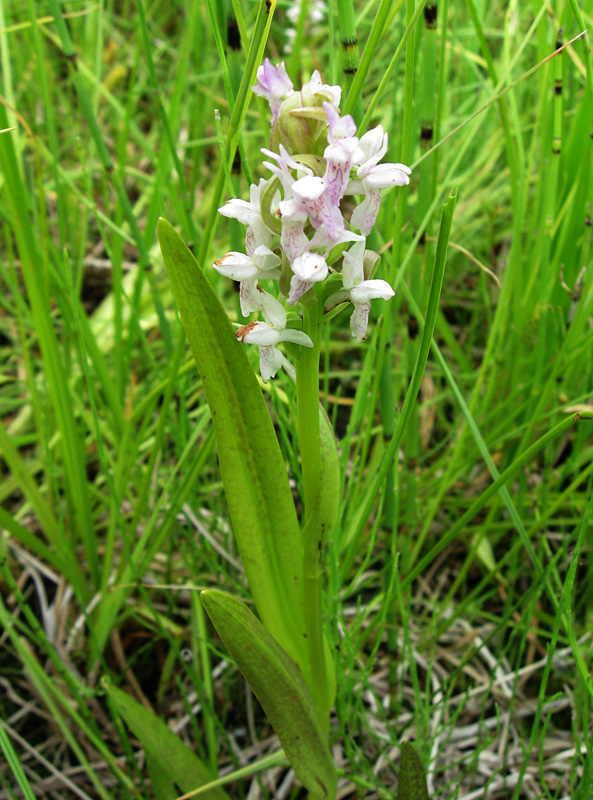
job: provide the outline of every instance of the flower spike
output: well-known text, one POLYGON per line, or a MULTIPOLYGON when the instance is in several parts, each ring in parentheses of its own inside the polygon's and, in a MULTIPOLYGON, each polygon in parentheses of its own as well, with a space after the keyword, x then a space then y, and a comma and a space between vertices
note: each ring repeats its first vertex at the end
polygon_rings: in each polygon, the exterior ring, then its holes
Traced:
POLYGON ((353 306, 350 322, 351 334, 360 342, 366 337, 371 301, 376 298, 387 300, 395 293, 386 281, 372 278, 380 257, 364 245, 378 217, 382 188, 409 185, 411 169, 403 164, 380 163, 388 149, 388 135, 380 124, 360 137, 353 117, 340 114, 341 87, 324 84, 317 70, 299 91, 295 91, 283 63, 273 66, 267 58, 258 70, 254 93, 268 100, 272 113, 270 147, 261 149, 272 177, 250 187, 250 202, 234 199, 223 205, 219 212, 246 225, 245 254, 232 251, 214 263, 215 270, 238 282, 242 315, 260 313, 264 319, 247 323, 236 332, 239 340, 259 346, 261 377, 266 383, 287 360, 277 346, 284 341, 312 348, 313 344, 306 331, 287 328, 287 307, 317 302, 313 287, 330 279, 335 289, 316 292, 319 298, 325 297, 326 312, 346 302, 353 306), (344 197, 359 195, 349 219, 344 217, 344 197), (265 290, 271 281, 279 281, 277 297, 265 290))

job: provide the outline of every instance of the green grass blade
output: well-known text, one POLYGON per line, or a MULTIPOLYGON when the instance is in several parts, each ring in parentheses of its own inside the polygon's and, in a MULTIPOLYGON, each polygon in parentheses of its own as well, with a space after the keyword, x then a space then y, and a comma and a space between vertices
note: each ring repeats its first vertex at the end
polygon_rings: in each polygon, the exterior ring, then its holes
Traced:
MULTIPOLYGON (((103 679, 103 686, 110 701, 144 748, 157 800, 174 800, 178 796, 177 787, 184 792, 190 792, 196 788, 211 782, 213 777, 210 771, 179 737, 174 734, 164 722, 124 692, 112 685, 110 681, 103 679), (160 791, 156 792, 155 781, 160 791)), ((222 788, 218 787, 203 793, 206 800, 228 800, 228 796, 222 788)))
POLYGON ((3 726, 2 720, 0 720, 0 748, 4 754, 7 766, 11 769, 17 784, 21 791, 25 800, 35 800, 35 795, 15 751, 9 738, 3 726))

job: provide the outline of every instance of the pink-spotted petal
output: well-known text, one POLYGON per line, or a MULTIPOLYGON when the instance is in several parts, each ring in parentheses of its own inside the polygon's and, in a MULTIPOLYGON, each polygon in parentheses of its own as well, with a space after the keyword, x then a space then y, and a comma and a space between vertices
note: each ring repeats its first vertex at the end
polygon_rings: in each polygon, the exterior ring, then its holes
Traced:
POLYGON ((301 298, 315 283, 311 281, 304 281, 296 275, 293 275, 291 280, 289 294, 287 299, 288 305, 292 306, 296 305, 301 298))
POLYGON ((270 379, 274 377, 282 366, 284 357, 279 350, 272 346, 259 346, 260 362, 260 372, 263 383, 268 383, 270 379))
POLYGON ((282 223, 281 244, 285 254, 291 263, 306 251, 309 245, 309 241, 304 231, 304 221, 283 219, 282 223))
POLYGON ((380 190, 371 190, 353 212, 351 219, 351 224, 358 229, 363 236, 369 235, 376 221, 379 209, 381 197, 380 190))
POLYGON ((356 304, 350 319, 350 327, 352 336, 356 338, 358 342, 362 342, 366 337, 368 325, 371 302, 369 301, 365 303, 356 304))

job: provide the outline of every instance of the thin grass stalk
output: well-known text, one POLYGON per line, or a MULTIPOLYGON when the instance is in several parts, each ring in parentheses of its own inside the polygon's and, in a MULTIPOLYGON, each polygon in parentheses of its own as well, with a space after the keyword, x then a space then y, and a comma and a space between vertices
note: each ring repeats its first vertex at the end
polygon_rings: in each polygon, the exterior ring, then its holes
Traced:
MULTIPOLYGON (((418 244, 427 223, 441 200, 438 193, 434 198, 428 211, 418 228, 402 262, 392 285, 396 293, 400 283, 404 280, 418 244)), ((366 523, 373 500, 370 496, 367 486, 364 491, 364 498, 360 498, 354 517, 348 525, 355 531, 351 534, 355 540, 366 523)), ((450 181, 461 163, 470 144, 475 134, 477 126, 474 126, 463 143, 458 149, 443 182, 450 181)), ((370 407, 375 407, 378 390, 379 380, 374 380, 370 407)), ((386 351, 379 349, 376 372, 377 376, 381 374, 383 359, 386 351)), ((362 463, 366 463, 366 451, 363 446, 362 463)))
MULTIPOLYGON (((192 592, 191 598, 192 612, 192 650, 195 662, 200 664, 202 681, 203 681, 206 698, 212 708, 214 704, 214 689, 208 643, 209 637, 204 612, 198 592, 192 592)), ((218 747, 218 738, 215 721, 212 715, 204 715, 204 730, 209 764, 213 775, 217 775, 218 769, 217 761, 218 747)))
MULTIPOLYGON (((14 217, 14 231, 20 256, 24 280, 40 345, 54 411, 61 439, 61 450, 67 477, 66 489, 75 517, 70 529, 69 549, 74 550, 76 537, 80 537, 87 555, 94 585, 98 577, 97 568, 92 562, 97 551, 94 523, 92 517, 86 482, 84 453, 76 422, 72 415, 68 385, 50 311, 48 295, 39 279, 38 266, 43 262, 37 251, 36 242, 30 234, 29 207, 28 197, 16 165, 16 155, 9 135, 2 135, 0 139, 0 160, 3 165, 5 183, 14 217)), ((77 574, 74 584, 78 599, 83 606, 90 596, 88 586, 77 574)), ((0 128, 5 127, 6 115, 4 106, 0 105, 0 128)))
MULTIPOLYGON (((536 72, 543 66, 557 56, 557 54, 585 35, 583 31, 564 44, 562 48, 551 53, 505 87, 501 89, 502 83, 506 78, 507 72, 504 73, 496 87, 493 95, 482 105, 462 122, 458 125, 424 154, 420 156, 412 166, 414 169, 425 159, 429 157, 436 149, 442 147, 445 142, 457 135, 457 133, 477 117, 497 102, 505 95, 516 88, 520 84, 536 72)), ((509 69, 515 64, 526 43, 523 43, 515 55, 509 69)), ((532 25, 530 31, 533 29, 534 25, 532 25)))
MULTIPOLYGON (((419 88, 419 102, 421 111, 419 147, 421 153, 431 148, 434 142, 437 78, 437 28, 438 4, 437 0, 428 0, 424 8, 424 28, 422 42, 419 88)), ((418 219, 423 219, 435 192, 433 167, 427 162, 422 162, 418 175, 418 195, 416 213, 418 219)), ((424 276, 426 252, 426 237, 431 235, 431 221, 429 220, 419 244, 421 249, 422 259, 420 280, 421 290, 419 297, 424 298, 425 293, 424 276)))
MULTIPOLYGON (((502 389, 502 379, 500 375, 500 359, 494 358, 494 353, 501 348, 501 342, 509 342, 510 320, 520 320, 522 315, 529 315, 530 310, 524 308, 525 277, 524 262, 524 238, 523 234, 526 212, 527 188, 525 178, 525 161, 522 130, 514 94, 509 96, 509 112, 514 131, 514 141, 516 150, 518 182, 515 182, 515 198, 512 217, 513 225, 510 249, 504 284, 496 309, 482 364, 476 380, 471 403, 472 410, 489 408, 494 401, 495 396, 500 396, 502 389), (482 388, 486 373, 489 373, 489 382, 484 392, 482 388)), ((505 75, 509 75, 513 64, 517 62, 517 53, 521 52, 527 45, 544 15, 546 7, 542 6, 539 11, 519 47, 512 46, 509 39, 509 30, 512 23, 507 11, 508 24, 505 29, 504 51, 507 57, 505 75)))
POLYGON ((327 8, 328 14, 328 40, 332 46, 328 47, 327 59, 331 85, 338 83, 338 68, 337 49, 333 45, 336 39, 336 35, 335 12, 333 3, 329 3, 327 8))
POLYGON ((192 218, 192 212, 193 200, 189 193, 182 165, 178 154, 176 145, 158 81, 152 56, 152 46, 148 29, 144 4, 143 0, 136 0, 136 7, 138 12, 139 24, 144 50, 150 83, 156 103, 159 117, 163 128, 168 149, 179 182, 181 206, 184 212, 184 220, 188 236, 192 239, 196 238, 196 232, 192 218))
MULTIPOLYGON (((342 79, 341 84, 346 97, 349 93, 358 68, 359 58, 359 44, 357 34, 353 0, 337 0, 337 9, 340 43, 342 59, 342 79)), ((352 115, 357 123, 362 119, 363 110, 361 94, 359 95, 352 110, 352 115)))
MULTIPOLYGON (((502 97, 498 103, 499 113, 505 136, 505 148, 510 171, 511 191, 511 197, 515 206, 518 200, 517 189, 518 191, 517 181, 521 179, 520 168, 518 163, 514 137, 512 132, 507 103, 502 97)), ((478 10, 474 0, 465 0, 468 11, 484 58, 486 63, 492 84, 495 87, 499 85, 497 70, 488 45, 478 10)))
MULTIPOLYGON (((499 478, 500 474, 497 469, 472 415, 471 409, 467 405, 447 364, 437 344, 433 341, 433 350, 447 380, 453 391, 456 400, 465 418, 467 425, 494 480, 499 478)), ((416 541, 408 563, 410 568, 415 562, 418 557, 425 540, 438 505, 451 483, 451 476, 457 465, 457 461, 453 462, 453 456, 447 470, 441 481, 441 487, 427 515, 421 531, 416 541)), ((508 490, 504 486, 500 489, 502 499, 526 549, 535 556, 530 539, 508 490)), ((411 308, 416 315, 420 325, 423 325, 421 315, 413 297, 404 285, 404 290, 411 308)))
MULTIPOLYGON (((118 527, 123 533, 124 525, 120 504, 116 500, 118 495, 112 475, 112 465, 109 460, 104 444, 99 415, 99 403, 94 382, 92 378, 87 360, 87 355, 84 349, 85 338, 82 327, 89 322, 86 315, 79 307, 80 302, 77 296, 67 258, 64 257, 65 266, 64 273, 68 282, 67 290, 71 308, 73 309, 74 327, 76 332, 75 343, 81 370, 85 381, 91 410, 94 434, 102 474, 108 488, 110 504, 110 517, 107 535, 105 539, 104 566, 101 576, 99 591, 104 592, 107 588, 107 579, 112 566, 112 556, 114 551, 115 537, 118 527)), ((93 632, 88 617, 85 622, 93 632)), ((91 337, 93 341, 96 348, 96 341, 91 337)))
POLYGON ((169 326, 151 268, 150 257, 122 180, 116 170, 103 138, 90 98, 78 67, 78 57, 63 16, 58 0, 48 0, 54 18, 62 49, 70 70, 70 74, 87 124, 95 145, 99 159, 105 172, 109 175, 125 217, 133 236, 139 254, 140 268, 136 282, 134 296, 134 305, 137 306, 144 278, 148 275, 151 286, 153 300, 159 321, 161 332, 166 350, 170 354, 172 347, 169 326))
POLYGON ((578 303, 574 317, 569 326, 558 353, 555 358, 546 382, 538 394, 536 403, 530 416, 526 430, 523 435, 519 448, 524 448, 532 436, 544 409, 548 405, 557 385, 557 379, 561 374, 565 363, 564 356, 581 339, 590 314, 590 305, 586 301, 590 296, 593 285, 593 275, 587 276, 587 280, 584 286, 583 297, 580 303, 578 303))
MULTIPOLYGON (((586 84, 588 103, 588 118, 593 128, 593 60, 590 37, 587 31, 582 40, 582 45, 586 70, 586 84)), ((585 235, 583 251, 583 263, 588 263, 593 242, 593 225, 591 217, 591 209, 593 209, 593 181, 589 179, 587 197, 587 208, 583 209, 585 229, 589 231, 585 235)), ((578 4, 577 0, 570 0, 570 5, 580 31, 586 30, 586 26, 578 4)), ((592 168, 591 164, 593 157, 591 149, 593 145, 593 129, 589 133, 588 145, 587 168, 590 176, 592 168)))
MULTIPOLYGON (((9 567, 6 556, 0 553, 0 571, 28 626, 27 639, 32 640, 46 653, 52 663, 53 667, 70 691, 82 716, 91 730, 101 739, 102 734, 84 698, 86 690, 82 683, 78 681, 67 667, 62 656, 58 654, 27 602, 9 567)), ((23 627, 22 623, 18 624, 23 627)))
POLYGON ((582 45, 586 71, 586 77, 587 93, 589 101, 590 117, 593 112, 593 61, 590 38, 587 30, 587 26, 580 10, 577 0, 569 0, 570 5, 577 23, 579 30, 586 32, 582 39, 582 45))
MULTIPOLYGON (((392 308, 385 308, 386 317, 382 332, 380 348, 385 354, 382 368, 380 386, 380 407, 384 442, 391 441, 395 431, 394 363, 395 353, 390 349, 394 338, 395 324, 394 316, 398 308, 395 304, 392 308)), ((404 90, 404 106, 400 162, 405 164, 409 162, 411 147, 413 113, 412 106, 414 87, 415 61, 414 39, 409 37, 406 47, 404 90)), ((386 472, 384 490, 384 527, 390 531, 393 551, 397 549, 398 506, 395 489, 398 460, 395 456, 386 472)), ((388 269, 388 283, 393 286, 402 248, 402 230, 406 204, 406 193, 399 193, 393 231, 393 242, 390 263, 388 269)), ((391 656, 389 663, 389 680, 391 697, 395 695, 397 680, 398 615, 396 606, 392 606, 388 611, 387 634, 387 649, 391 656)), ((406 0, 406 23, 410 29, 415 9, 415 0, 406 0)), ((410 415, 407 434, 411 442, 415 441, 414 430, 417 426, 412 415, 410 415)), ((392 580, 388 572, 386 579, 388 583, 392 580)), ((391 568, 396 569, 395 562, 391 568)), ((411 353, 412 360, 415 354, 411 353)))
POLYGON ((427 0, 420 0, 409 23, 408 23, 389 64, 382 77, 378 87, 370 102, 359 127, 364 130, 368 125, 376 107, 395 68, 411 34, 412 34, 426 4, 427 0))
POLYGON ((375 474, 358 512, 357 517, 366 521, 380 489, 384 482, 388 471, 395 457, 407 428, 411 414, 416 402, 428 356, 436 320, 438 305, 445 269, 447 248, 457 194, 457 190, 453 189, 442 209, 439 235, 435 257, 435 261, 425 325, 416 363, 394 434, 382 458, 380 467, 375 474))
MULTIPOLYGON (((227 56, 223 42, 223 37, 219 27, 218 18, 214 4, 214 0, 208 0, 207 6, 212 30, 222 71, 223 83, 230 112, 234 107, 236 93, 239 89, 240 79, 239 67, 241 55, 240 37, 237 39, 239 29, 235 19, 227 16, 226 23, 226 34, 227 46, 230 52, 227 56)), ((246 179, 250 185, 252 181, 249 170, 247 155, 241 135, 238 140, 238 152, 233 159, 231 170, 234 176, 240 176, 241 164, 246 171, 246 179)), ((235 238, 239 230, 238 224, 231 226, 232 235, 231 239, 235 238)), ((234 180, 232 184, 236 195, 238 193, 238 187, 234 180)), ((233 244, 231 249, 237 249, 233 244)))
MULTIPOLYGON (((239 32, 238 21, 229 8, 227 12, 226 23, 227 61, 231 85, 233 101, 240 87, 244 59, 239 32)), ((241 173, 244 172, 248 187, 253 181, 249 165, 247 152, 244 145, 243 137, 239 137, 238 150, 233 160, 232 173, 235 197, 241 196, 241 173)), ((239 251, 243 243, 243 228, 237 223, 231 226, 231 237, 230 242, 231 250, 239 251)))
MULTIPOLYGON (((526 752, 528 755, 532 750, 536 741, 541 734, 541 719, 544 705, 546 701, 545 692, 551 671, 553 656, 561 625, 563 625, 567 633, 574 657, 578 673, 590 702, 593 697, 593 683, 591 679, 590 670, 574 631, 571 602, 580 554, 585 542, 586 531, 593 509, 593 497, 591 497, 580 522, 577 540, 571 555, 571 563, 562 590, 555 616, 552 638, 548 650, 548 658, 540 686, 536 711, 526 752)), ((511 800, 518 800, 523 780, 528 764, 527 754, 522 763, 517 784, 511 800)))
MULTIPOLYGON (((62 544, 65 544, 64 529, 60 526, 51 509, 52 498, 57 494, 57 488, 53 482, 50 467, 51 457, 48 439, 44 434, 46 425, 44 425, 45 411, 41 395, 36 378, 36 373, 27 331, 26 320, 30 314, 19 285, 14 259, 12 235, 7 225, 5 231, 5 243, 8 261, 3 273, 6 282, 6 286, 13 300, 13 308, 16 319, 23 360, 24 371, 28 395, 32 409, 36 429, 40 437, 45 457, 45 462, 43 466, 43 475, 39 481, 41 485, 49 483, 48 497, 45 501, 50 518, 55 526, 55 530, 63 539, 62 544)), ((33 550, 39 552, 39 546, 45 547, 39 538, 27 531, 28 538, 33 543, 33 550)), ((5 432, 11 434, 10 426, 5 432)), ((63 551, 59 548, 57 554, 63 551)), ((30 475, 26 475, 27 481, 30 475)))
POLYGON ((295 36, 292 51, 288 60, 288 65, 287 69, 292 78, 294 84, 301 83, 300 78, 303 45, 305 40, 305 29, 307 24, 309 11, 310 0, 300 0, 300 9, 295 31, 295 36))
MULTIPOLYGON (((35 795, 21 763, 17 755, 7 734, 6 729, 11 730, 9 726, 4 721, 0 719, 0 749, 4 754, 5 762, 10 769, 25 800, 35 800, 35 795)), ((11 790, 10 794, 14 797, 11 790)))
POLYGON ((17 633, 13 619, 0 596, 0 622, 20 660, 29 679, 35 688, 64 739, 73 752, 99 797, 103 800, 111 800, 110 796, 97 775, 94 767, 90 762, 80 742, 81 733, 86 736, 123 786, 138 800, 143 800, 140 793, 119 765, 118 761, 104 744, 103 737, 95 738, 82 716, 73 707, 69 698, 63 694, 43 668, 27 642, 17 633), (60 711, 60 706, 71 719, 71 723, 66 722, 60 711), (76 728, 76 735, 72 729, 76 728))
POLYGON ((180 508, 194 490, 196 483, 213 448, 215 440, 213 428, 210 430, 196 457, 195 445, 198 438, 203 432, 207 419, 202 426, 198 426, 163 488, 149 519, 132 551, 132 558, 119 569, 115 579, 116 587, 102 599, 94 625, 94 643, 99 653, 104 647, 115 619, 121 606, 166 540, 176 519, 176 509, 180 508), (188 469, 188 473, 179 481, 179 475, 190 456, 194 456, 195 460, 188 469), (168 504, 168 512, 163 516, 163 505, 168 504))
MULTIPOLYGON (((571 415, 566 419, 559 423, 519 456, 487 489, 458 520, 430 551, 424 557, 404 579, 403 586, 408 587, 418 576, 445 548, 485 506, 491 497, 515 475, 536 455, 552 441, 566 432, 579 420, 588 420, 593 419, 593 412, 579 412, 571 415)), ((527 547, 530 557, 540 577, 543 572, 543 568, 530 542, 527 547)), ((548 595, 556 612, 558 602, 553 590, 548 586, 548 595)))
MULTIPOLYGON (((493 375, 488 386, 487 399, 482 396, 482 385, 488 369, 491 364, 494 350, 498 337, 503 325, 503 317, 509 313, 508 304, 508 296, 513 290, 513 281, 507 278, 503 286, 503 291, 500 298, 483 360, 474 388, 470 409, 473 413, 478 402, 485 408, 490 408, 492 402, 491 393, 501 387, 493 375)), ((489 100, 446 136, 430 150, 419 158, 413 166, 414 167, 455 134, 470 121, 476 117, 540 68, 558 54, 557 49, 503 89, 496 92, 489 100)), ((525 206, 523 202, 513 215, 514 225, 514 231, 513 241, 518 240, 522 235, 523 219, 525 206)), ((456 451, 462 449, 466 442, 467 431, 463 430, 458 440, 456 451)), ((509 262, 509 274, 515 274, 517 269, 512 270, 509 262)), ((582 33, 575 36, 571 42, 581 37, 582 33)), ((566 43, 562 49, 566 47, 570 43, 566 43)), ((532 24, 530 31, 535 28, 532 24)), ((527 40, 522 43, 523 48, 527 40)), ((501 86, 500 82, 496 89, 501 86)))
MULTIPOLYGON (((378 11, 377 12, 364 50, 355 76, 347 96, 343 104, 342 113, 344 115, 353 113, 359 100, 362 96, 362 89, 366 80, 369 69, 375 56, 380 39, 384 32, 385 24, 389 11, 391 0, 381 0, 378 11)), ((361 128, 364 126, 361 122, 361 128)))
MULTIPOLYGON (((385 323, 383 327, 379 349, 385 354, 381 373, 380 394, 381 415, 384 439, 390 440, 395 429, 394 412, 395 402, 393 386, 393 369, 395 354, 390 350, 394 335, 394 315, 398 307, 388 309, 384 302, 385 323)), ((403 125, 400 161, 406 165, 409 161, 412 131, 412 107, 415 61, 413 42, 411 38, 406 46, 403 125)), ((390 262, 387 274, 387 282, 393 286, 395 281, 395 273, 400 260, 402 245, 402 230, 406 204, 406 193, 398 193, 398 198, 393 235, 393 242, 390 262)), ((385 524, 392 531, 396 523, 394 516, 394 508, 395 496, 394 492, 395 468, 392 464, 387 474, 385 489, 385 524)), ((414 15, 414 0, 407 0, 406 10, 407 18, 407 26, 411 29, 411 20, 414 15)))
MULTIPOLYGON (((251 88, 255 81, 256 70, 262 59, 276 5, 276 0, 260 0, 258 13, 251 40, 243 76, 231 117, 223 157, 228 165, 232 165, 242 126, 250 100, 251 88)), ((219 215, 218 211, 222 198, 225 180, 225 173, 221 163, 218 173, 208 216, 204 224, 204 233, 197 258, 199 264, 207 264, 209 250, 217 227, 219 215)))
MULTIPOLYGON (((447 39, 448 13, 448 0, 440 0, 438 7, 438 17, 440 17, 440 28, 438 36, 440 43, 439 53, 437 61, 438 65, 433 137, 436 142, 440 141, 443 127, 444 106, 447 86, 448 86, 447 73, 449 61, 448 62, 446 45, 447 39)), ((441 152, 438 150, 434 152, 433 165, 433 186, 436 187, 438 183, 439 165, 441 152)))
MULTIPOLYGON (((527 310, 531 308, 539 301, 547 302, 557 278, 549 269, 556 209, 558 197, 560 160, 562 140, 562 59, 563 53, 560 53, 553 65, 552 135, 551 148, 547 165, 542 193, 543 201, 540 212, 541 216, 533 266, 526 285, 525 293, 527 310)), ((556 51, 562 47, 562 30, 559 29, 556 39, 556 51)), ((546 87, 548 98, 550 87, 546 87)), ((531 320, 523 320, 524 325, 531 320)))
MULTIPOLYGON (((58 154, 60 149, 57 132, 55 107, 55 103, 52 97, 48 79, 48 71, 45 67, 47 55, 44 48, 36 18, 33 0, 28 0, 27 5, 31 26, 31 30, 36 56, 37 73, 45 117, 50 150, 53 154, 58 154)), ((57 167, 57 160, 53 160, 52 165, 52 172, 56 195, 57 211, 56 219, 58 228, 59 251, 63 252, 65 245, 65 231, 68 226, 68 217, 62 184, 57 167)), ((0 10, 0 28, 2 25, 2 14, 0 10)))
MULTIPOLYGON (((2 1, 0 4, 0 64, 2 68, 1 73, 2 79, 1 84, 1 93, 3 98, 6 102, 6 124, 1 125, 0 129, 9 128, 14 128, 12 134, 14 137, 16 151, 20 154, 22 149, 21 133, 17 123, 17 116, 15 112, 17 105, 14 92, 12 66, 10 58, 10 51, 6 21, 4 14, 5 5, 2 1)), ((22 161, 19 159, 18 163, 19 173, 22 179, 23 174, 22 161)))

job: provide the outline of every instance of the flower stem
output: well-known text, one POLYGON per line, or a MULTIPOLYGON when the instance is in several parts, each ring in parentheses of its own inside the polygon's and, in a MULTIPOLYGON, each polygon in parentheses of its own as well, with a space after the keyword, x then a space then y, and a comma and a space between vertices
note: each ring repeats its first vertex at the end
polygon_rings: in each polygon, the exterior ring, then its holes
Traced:
POLYGON ((318 512, 322 475, 319 414, 319 358, 322 327, 320 309, 316 296, 313 291, 311 299, 303 297, 303 327, 313 342, 313 348, 303 348, 296 369, 297 407, 297 421, 302 470, 304 509, 302 530, 304 562, 305 619, 307 632, 307 644, 312 681, 311 690, 318 709, 322 725, 329 730, 328 708, 329 704, 322 623, 322 573, 321 562, 322 532, 318 512))

